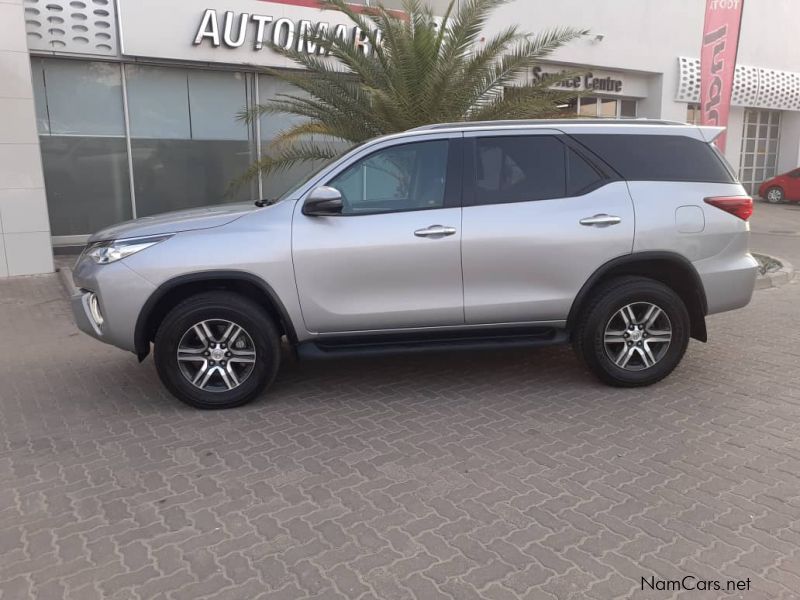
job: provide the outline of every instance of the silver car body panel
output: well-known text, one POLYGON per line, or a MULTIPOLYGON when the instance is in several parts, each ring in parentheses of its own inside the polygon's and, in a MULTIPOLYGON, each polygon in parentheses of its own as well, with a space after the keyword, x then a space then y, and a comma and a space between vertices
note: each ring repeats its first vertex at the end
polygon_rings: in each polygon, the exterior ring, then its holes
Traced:
POLYGON ((677 253, 691 261, 703 281, 708 307, 708 315, 741 307, 750 302, 758 263, 748 253, 749 223, 706 203, 704 198, 748 195, 740 184, 680 182, 634 182, 627 182, 635 207, 637 224, 633 252, 664 251, 677 253))
POLYGON ((463 287, 461 265, 461 208, 454 208, 356 216, 310 217, 302 214, 298 202, 293 228, 293 254, 296 279, 306 330, 321 333, 454 325, 464 324, 463 287), (415 237, 414 232, 434 225, 456 228, 457 234, 437 239, 415 237))
POLYGON ((88 239, 89 243, 100 241, 149 236, 218 227, 229 223, 255 210, 252 202, 227 205, 203 207, 195 209, 165 213, 120 223, 97 232, 88 239))
POLYGON ((72 305, 77 323, 82 330, 108 343, 130 351, 135 351, 134 332, 139 313, 147 300, 155 290, 156 286, 133 270, 123 260, 107 265, 96 265, 91 260, 84 257, 75 266, 73 273, 74 282, 80 292, 72 296, 72 305), (87 301, 88 294, 84 290, 97 292, 99 306, 105 322, 100 326, 96 325, 90 317, 87 301))
POLYGON ((106 322, 99 329, 90 321, 85 292, 76 296, 73 306, 80 329, 102 340, 128 350, 135 350, 135 326, 144 305, 162 289, 183 277, 238 273, 257 278, 275 292, 300 341, 335 335, 374 332, 480 329, 498 324, 516 326, 534 324, 564 326, 575 295, 595 271, 610 260, 639 252, 662 251, 678 254, 691 261, 703 281, 709 314, 746 305, 752 293, 757 265, 747 251, 748 223, 702 202, 708 196, 746 195, 738 184, 613 181, 582 196, 543 201, 437 209, 352 217, 306 217, 300 209, 307 194, 368 154, 385 147, 416 141, 494 135, 594 133, 682 135, 706 142, 717 134, 710 129, 674 124, 588 122, 569 123, 511 123, 445 125, 384 137, 364 144, 315 174, 276 205, 257 209, 248 204, 179 212, 134 221, 105 229, 92 237, 92 241, 176 233, 168 239, 111 265, 98 265, 84 256, 73 271, 77 287, 97 293, 106 322), (416 238, 413 231, 433 225, 454 226, 457 234, 439 239, 416 238), (619 224, 601 227, 580 225, 579 220, 599 214, 619 216, 619 224))
POLYGON ((589 277, 606 262, 630 253, 634 242, 634 213, 625 182, 617 181, 577 197, 516 203, 463 207, 463 244, 464 300, 467 323, 496 323, 514 321, 556 321, 565 319, 576 296, 589 277), (579 221, 600 214, 614 215, 621 219, 619 224, 607 226, 584 226, 579 221))

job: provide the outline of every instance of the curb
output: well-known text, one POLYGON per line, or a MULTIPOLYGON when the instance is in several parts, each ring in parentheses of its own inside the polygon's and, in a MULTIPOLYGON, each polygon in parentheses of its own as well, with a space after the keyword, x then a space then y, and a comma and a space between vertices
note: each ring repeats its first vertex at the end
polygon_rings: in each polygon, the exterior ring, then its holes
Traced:
POLYGON ((60 281, 68 297, 78 293, 78 289, 74 286, 73 281, 72 269, 68 266, 60 265, 57 269, 57 273, 60 281))
POLYGON ((781 268, 775 271, 766 273, 765 275, 759 275, 756 280, 755 286, 755 290, 774 288, 782 286, 788 283, 793 279, 795 272, 794 268, 791 263, 781 258, 772 256, 772 258, 778 261, 782 264, 781 268))

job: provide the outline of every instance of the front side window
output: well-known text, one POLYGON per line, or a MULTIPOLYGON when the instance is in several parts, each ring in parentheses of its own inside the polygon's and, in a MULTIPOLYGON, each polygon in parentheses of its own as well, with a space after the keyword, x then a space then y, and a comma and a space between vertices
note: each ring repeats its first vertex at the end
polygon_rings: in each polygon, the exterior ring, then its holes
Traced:
POLYGON ((449 146, 447 139, 405 144, 378 151, 352 165, 327 184, 340 191, 343 198, 343 215, 354 215, 441 208, 444 206, 449 146))
POLYGON ((479 205, 521 202, 564 197, 566 192, 565 146, 553 136, 518 136, 477 138, 475 145, 475 203, 479 205))

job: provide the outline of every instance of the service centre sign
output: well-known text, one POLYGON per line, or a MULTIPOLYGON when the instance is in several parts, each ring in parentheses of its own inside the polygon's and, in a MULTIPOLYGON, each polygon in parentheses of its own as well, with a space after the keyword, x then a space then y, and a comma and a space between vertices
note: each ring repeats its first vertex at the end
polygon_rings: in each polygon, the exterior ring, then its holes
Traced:
POLYGON ((649 76, 644 73, 612 71, 590 66, 563 65, 552 63, 541 63, 530 69, 527 79, 527 83, 548 83, 552 88, 564 91, 570 91, 594 93, 606 96, 613 96, 635 98, 647 98, 649 76))
POLYGON ((350 40, 364 52, 369 53, 371 48, 365 34, 351 21, 337 11, 321 10, 308 0, 265 1, 261 0, 228 0, 215 6, 211 1, 205 5, 197 0, 118 0, 121 50, 123 55, 211 63, 243 64, 259 66, 290 67, 292 63, 274 52, 272 44, 312 54, 324 55, 324 49, 313 43, 315 33, 331 32, 344 39, 350 40))
POLYGON ((577 91, 592 91, 618 93, 622 93, 624 84, 623 79, 610 76, 599 77, 590 71, 582 74, 572 75, 566 76, 564 71, 560 72, 545 72, 540 65, 532 68, 531 74, 533 83, 552 82, 551 87, 561 89, 573 89, 577 91))

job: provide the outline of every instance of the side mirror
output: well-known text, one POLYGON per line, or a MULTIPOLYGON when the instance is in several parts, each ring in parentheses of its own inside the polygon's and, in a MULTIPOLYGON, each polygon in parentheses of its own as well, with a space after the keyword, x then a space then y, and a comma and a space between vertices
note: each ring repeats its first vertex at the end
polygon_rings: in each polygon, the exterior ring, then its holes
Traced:
POLYGON ((325 186, 314 188, 305 200, 302 211, 304 215, 311 216, 320 216, 341 215, 343 208, 343 199, 340 191, 334 188, 325 186))

